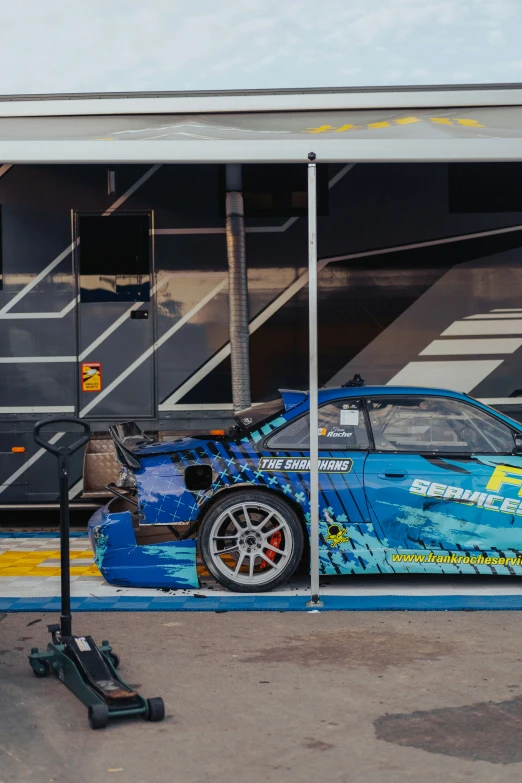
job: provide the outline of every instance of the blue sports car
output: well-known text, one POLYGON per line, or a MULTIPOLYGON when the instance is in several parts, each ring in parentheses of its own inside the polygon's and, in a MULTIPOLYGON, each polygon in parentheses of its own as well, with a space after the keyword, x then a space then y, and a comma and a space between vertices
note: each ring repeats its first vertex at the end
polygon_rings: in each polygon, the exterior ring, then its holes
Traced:
MULTIPOLYGON (((327 575, 419 572, 455 574, 522 574, 522 453, 522 425, 466 395, 445 390, 408 387, 365 387, 358 378, 345 387, 319 390, 320 573, 327 575)), ((235 414, 236 425, 228 432, 159 442, 151 440, 132 422, 110 427, 121 469, 117 484, 109 486, 116 496, 90 520, 90 534, 97 564, 107 581, 116 585, 171 588, 198 587, 197 548, 207 569, 223 585, 235 591, 262 591, 274 588, 293 574, 307 549, 310 513, 309 486, 309 398, 306 392, 282 390, 277 399, 235 414)))

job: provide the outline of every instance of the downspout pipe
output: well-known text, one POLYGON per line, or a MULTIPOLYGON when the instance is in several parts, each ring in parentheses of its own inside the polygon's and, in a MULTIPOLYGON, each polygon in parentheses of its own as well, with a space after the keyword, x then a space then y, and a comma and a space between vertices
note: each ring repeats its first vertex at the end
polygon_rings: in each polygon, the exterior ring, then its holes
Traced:
POLYGON ((226 233, 229 280, 229 325, 231 356, 232 396, 234 411, 242 410, 251 406, 249 346, 248 285, 246 263, 244 215, 241 164, 226 164, 226 233))

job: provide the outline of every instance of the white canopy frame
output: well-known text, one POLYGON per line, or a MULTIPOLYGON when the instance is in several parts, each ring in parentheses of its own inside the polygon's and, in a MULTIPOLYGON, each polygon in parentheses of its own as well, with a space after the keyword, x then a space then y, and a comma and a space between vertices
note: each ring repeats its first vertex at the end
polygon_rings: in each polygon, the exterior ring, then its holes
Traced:
MULTIPOLYGON (((308 257, 309 279, 309 374, 310 468, 310 573, 311 581, 310 585, 311 599, 309 605, 315 607, 321 605, 319 594, 319 519, 318 426, 318 343, 317 290, 318 286, 317 257, 317 187, 316 164, 311 162, 308 165, 308 257)), ((309 152, 308 159, 313 162, 316 157, 315 152, 309 152)))
MULTIPOLYGON (((253 140, 171 141, 141 140, 137 141, 50 141, 37 139, 28 141, 0 141, 0 162, 15 164, 153 164, 300 163, 306 160, 310 147, 310 137, 302 140, 274 141, 253 140)), ((392 139, 353 139, 349 137, 336 140, 315 137, 312 143, 320 163, 459 162, 507 162, 522 161, 522 138, 392 139)))

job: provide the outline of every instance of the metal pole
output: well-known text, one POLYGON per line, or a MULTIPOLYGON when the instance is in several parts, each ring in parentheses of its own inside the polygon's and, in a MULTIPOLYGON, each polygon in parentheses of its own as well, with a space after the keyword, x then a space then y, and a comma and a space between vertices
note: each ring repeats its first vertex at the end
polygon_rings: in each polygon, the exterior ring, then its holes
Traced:
POLYGON ((59 457, 59 478, 60 500, 60 537, 61 545, 60 549, 61 567, 61 615, 60 620, 61 632, 61 636, 72 636, 72 623, 70 601, 70 547, 69 514, 68 458, 62 452, 59 457))
MULTIPOLYGON (((309 272, 309 374, 310 434, 310 545, 311 601, 308 606, 321 606, 319 598, 319 486, 318 463, 318 359, 317 336, 317 215, 316 164, 311 162, 308 166, 308 250, 309 272)), ((315 160, 315 153, 309 153, 309 160, 315 160)))
POLYGON ((246 261, 244 215, 242 188, 242 172, 240 164, 226 164, 226 232, 229 278, 229 324, 231 355, 232 394, 234 411, 242 410, 251 407, 249 347, 248 288, 246 261))

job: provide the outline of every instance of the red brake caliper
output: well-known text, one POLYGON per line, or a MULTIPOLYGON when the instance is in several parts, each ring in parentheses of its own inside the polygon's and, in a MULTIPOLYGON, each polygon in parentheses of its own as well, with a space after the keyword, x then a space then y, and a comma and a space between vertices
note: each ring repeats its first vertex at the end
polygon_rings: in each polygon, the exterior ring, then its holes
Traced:
MULTIPOLYGON (((269 540, 270 545, 279 548, 282 541, 282 531, 278 531, 273 534, 269 540)), ((277 553, 271 550, 267 550, 265 554, 266 557, 273 561, 277 553)), ((266 568, 268 564, 264 559, 260 564, 260 569, 266 568)))

